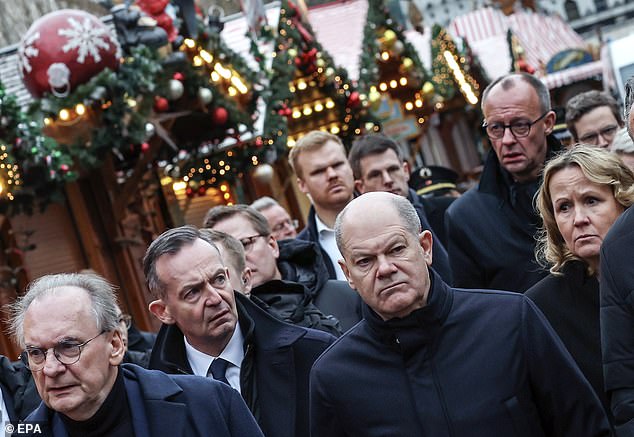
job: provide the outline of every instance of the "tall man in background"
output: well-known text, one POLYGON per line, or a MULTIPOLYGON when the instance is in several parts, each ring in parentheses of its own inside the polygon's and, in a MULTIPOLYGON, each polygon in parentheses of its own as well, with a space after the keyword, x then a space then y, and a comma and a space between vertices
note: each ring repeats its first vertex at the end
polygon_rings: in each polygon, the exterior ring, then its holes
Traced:
POLYGON ((533 207, 532 200, 540 183, 540 174, 546 161, 562 145, 551 135, 557 115, 551 109, 550 96, 547 88, 537 77, 523 73, 514 73, 498 78, 486 88, 482 96, 483 126, 492 146, 488 154, 478 186, 471 189, 452 204, 447 211, 446 220, 449 258, 456 287, 497 289, 523 292, 547 274, 535 261, 535 234, 539 225, 539 217, 533 207))

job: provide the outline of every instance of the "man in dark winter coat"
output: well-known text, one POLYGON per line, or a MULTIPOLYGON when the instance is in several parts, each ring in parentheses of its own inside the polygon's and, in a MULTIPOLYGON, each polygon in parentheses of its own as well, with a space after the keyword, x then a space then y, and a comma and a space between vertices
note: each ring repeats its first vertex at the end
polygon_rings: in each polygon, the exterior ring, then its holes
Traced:
MULTIPOLYGON (((603 369, 606 393, 611 400, 611 408, 614 415, 617 437, 634 436, 634 308, 632 300, 632 292, 634 288, 634 265, 632 261, 632 247, 634 247, 634 209, 630 206, 612 226, 601 247, 600 266, 600 312, 601 342, 603 358, 603 369)), ((630 136, 634 139, 634 113, 631 109, 634 102, 634 78, 630 78, 626 85, 626 118, 630 136)))
POLYGON ((310 209, 305 228, 298 234, 297 239, 311 241, 318 245, 322 253, 323 261, 327 269, 330 279, 345 280, 345 276, 338 263, 341 255, 336 245, 333 227, 337 215, 353 197, 354 185, 352 171, 346 157, 346 150, 340 138, 330 133, 319 131, 312 131, 300 139, 290 151, 289 156, 289 162, 296 176, 299 189, 308 196, 312 204, 310 209))
POLYGON ((217 206, 210 209, 205 217, 204 226, 209 228, 227 233, 242 242, 245 254, 246 265, 251 271, 251 295, 263 301, 284 320, 294 324, 324 330, 338 336, 342 332, 348 329, 361 319, 361 298, 343 281, 329 280, 320 252, 315 249, 314 243, 300 240, 289 240, 277 241, 272 235, 266 217, 248 205, 235 205, 233 206, 217 206), (313 318, 302 318, 301 312, 305 309, 309 310, 313 305, 327 316, 332 316, 339 321, 339 332, 335 333, 325 326, 305 324, 311 320, 323 323, 313 318))
MULTIPOLYGON (((30 370, 42 402, 25 420, 25 431, 29 425, 34 436, 60 437, 77 436, 208 436, 211 429, 216 436, 239 437, 263 436, 253 417, 239 394, 222 383, 184 375, 171 376, 147 370, 132 364, 121 365, 125 349, 119 325, 119 314, 113 287, 102 278, 93 274, 59 274, 44 276, 30 284, 27 293, 15 302, 12 309, 11 329, 23 350, 20 358, 30 370)), ((17 426, 18 435, 27 434, 17 426)))
POLYGON ((228 271, 218 249, 205 233, 192 226, 182 226, 165 232, 150 245, 144 259, 144 270, 150 291, 155 299, 149 306, 151 311, 163 323, 152 351, 150 367, 168 373, 193 374, 200 376, 209 376, 227 383, 240 392, 266 436, 277 437, 308 436, 308 392, 309 372, 313 362, 336 338, 326 333, 288 324, 273 317, 231 287, 228 271))
POLYGON ((434 260, 433 269, 448 283, 452 282, 448 256, 446 249, 437 234, 436 230, 432 229, 428 220, 425 210, 425 199, 421 197, 412 189, 408 185, 410 173, 409 165, 405 160, 402 152, 397 143, 382 134, 370 134, 357 139, 350 150, 348 157, 355 181, 355 188, 361 194, 374 191, 385 191, 406 197, 415 208, 424 229, 430 230, 433 237, 433 248, 434 260))
POLYGON ((446 285, 438 275, 427 269, 432 260, 432 237, 428 230, 421 231, 419 219, 412 205, 403 197, 384 192, 366 193, 352 201, 338 217, 335 227, 337 241, 344 258, 341 264, 351 285, 364 299, 364 320, 347 332, 316 361, 311 372, 311 437, 376 436, 448 436, 561 437, 610 436, 610 430, 605 413, 596 395, 544 317, 528 298, 520 294, 497 291, 454 289, 446 285), (367 215, 367 210, 372 207, 383 213, 367 215))
POLYGON ((470 190, 454 202, 447 211, 446 220, 448 242, 448 250, 455 286, 469 288, 486 288, 524 292, 548 273, 535 262, 535 235, 539 225, 539 218, 533 207, 532 200, 540 183, 540 175, 547 158, 561 146, 551 134, 557 117, 551 109, 548 89, 537 77, 522 73, 514 73, 497 79, 486 88, 482 97, 482 108, 485 119, 483 126, 492 144, 478 186, 470 190))

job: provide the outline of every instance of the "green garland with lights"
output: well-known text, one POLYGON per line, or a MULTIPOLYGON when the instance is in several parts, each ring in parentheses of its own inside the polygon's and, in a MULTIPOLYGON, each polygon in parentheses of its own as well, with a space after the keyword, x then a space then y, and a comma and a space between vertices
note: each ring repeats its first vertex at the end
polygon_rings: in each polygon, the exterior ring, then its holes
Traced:
POLYGON ((77 174, 70 169, 73 163, 72 158, 65 148, 49 138, 42 135, 38 124, 32 120, 22 111, 14 95, 8 94, 0 82, 0 187, 0 213, 10 215, 21 213, 31 213, 36 209, 42 211, 52 201, 61 201, 64 182, 76 180, 77 174))
POLYGON ((275 51, 271 69, 270 84, 265 99, 267 103, 267 111, 264 126, 264 137, 268 140, 268 144, 274 146, 278 156, 286 154, 289 145, 293 144, 306 130, 327 129, 341 137, 345 144, 349 144, 355 136, 366 130, 366 124, 379 128, 377 120, 368 113, 366 101, 354 87, 345 70, 336 66, 332 58, 314 38, 314 33, 309 24, 301 19, 299 9, 290 0, 283 0, 281 4, 278 34, 275 44, 275 51), (320 94, 317 99, 312 95, 305 96, 303 100, 299 97, 299 90, 295 88, 295 82, 307 84, 320 94), (329 110, 335 111, 335 116, 330 118, 314 115, 319 112, 327 113, 322 104, 316 104, 315 100, 322 99, 327 103, 331 100, 334 104, 329 110), (303 105, 303 112, 299 114, 299 105, 303 105))

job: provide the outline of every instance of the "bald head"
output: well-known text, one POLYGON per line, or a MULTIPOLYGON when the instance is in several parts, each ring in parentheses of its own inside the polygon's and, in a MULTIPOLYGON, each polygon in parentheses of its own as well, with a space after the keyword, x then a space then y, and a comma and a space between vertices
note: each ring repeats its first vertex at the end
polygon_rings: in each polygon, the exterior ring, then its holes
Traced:
POLYGON ((368 192, 352 200, 342 211, 337 217, 334 227, 337 245, 342 254, 345 258, 345 246, 344 242, 345 232, 348 223, 352 226, 358 226, 361 222, 370 229, 376 228, 378 231, 383 225, 376 218, 388 212, 395 212, 399 224, 403 225, 408 232, 417 238, 422 229, 420 220, 412 204, 404 197, 388 192, 376 191, 378 192, 368 192))

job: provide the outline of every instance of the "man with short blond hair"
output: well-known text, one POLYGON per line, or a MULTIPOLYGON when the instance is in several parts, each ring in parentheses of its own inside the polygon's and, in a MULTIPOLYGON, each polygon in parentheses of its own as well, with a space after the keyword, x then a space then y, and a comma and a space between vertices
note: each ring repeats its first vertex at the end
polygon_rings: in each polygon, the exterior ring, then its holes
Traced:
POLYGON ((308 196, 312 203, 305 228, 297 237, 298 239, 312 241, 318 244, 322 251, 323 259, 331 279, 345 280, 345 276, 337 262, 341 257, 334 238, 334 223, 337 215, 354 196, 354 182, 352 172, 346 156, 346 150, 340 138, 327 132, 317 131, 312 131, 300 139, 289 153, 289 161, 296 176, 299 189, 308 196))

